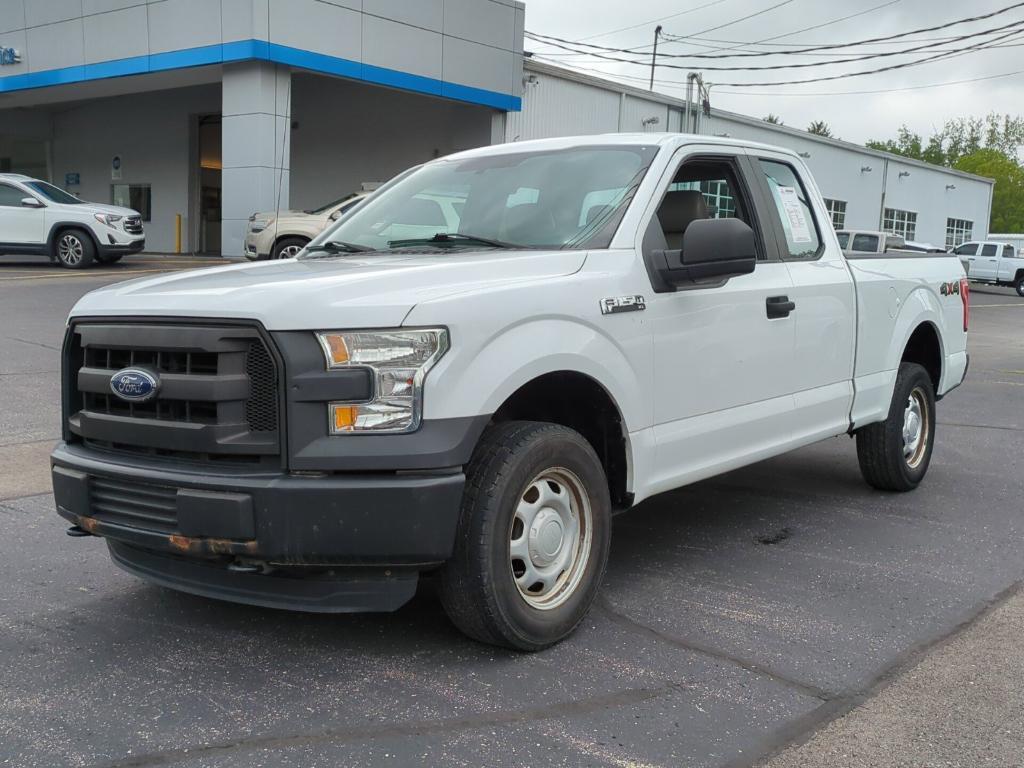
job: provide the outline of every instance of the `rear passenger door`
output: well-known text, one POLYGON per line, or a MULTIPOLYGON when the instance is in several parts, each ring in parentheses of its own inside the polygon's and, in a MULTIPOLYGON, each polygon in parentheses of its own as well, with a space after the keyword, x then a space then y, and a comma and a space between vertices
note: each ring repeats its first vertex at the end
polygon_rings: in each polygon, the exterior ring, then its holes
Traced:
POLYGON ((781 254, 793 284, 789 299, 794 303, 795 353, 792 368, 794 400, 793 435, 795 443, 805 443, 848 431, 852 404, 857 312, 856 289, 843 255, 828 237, 828 214, 819 195, 814 195, 811 176, 792 156, 766 151, 752 152, 752 157, 763 192, 771 202, 771 221, 781 254))
POLYGON ((998 264, 998 254, 999 246, 994 243, 985 243, 980 246, 976 259, 972 263, 970 276, 983 280, 996 280, 998 264))
POLYGON ((735 217, 747 222, 755 232, 758 259, 754 272, 714 285, 701 285, 670 292, 651 292, 646 298, 645 320, 652 326, 654 359, 653 396, 654 434, 657 446, 653 486, 656 493, 783 450, 790 440, 789 420, 792 413, 794 326, 789 315, 769 313, 770 302, 784 303, 793 287, 785 264, 780 260, 774 238, 763 239, 764 202, 753 189, 746 153, 716 148, 713 154, 702 154, 697 146, 681 148, 664 179, 656 210, 645 223, 644 251, 680 250, 687 225, 697 218, 735 217))

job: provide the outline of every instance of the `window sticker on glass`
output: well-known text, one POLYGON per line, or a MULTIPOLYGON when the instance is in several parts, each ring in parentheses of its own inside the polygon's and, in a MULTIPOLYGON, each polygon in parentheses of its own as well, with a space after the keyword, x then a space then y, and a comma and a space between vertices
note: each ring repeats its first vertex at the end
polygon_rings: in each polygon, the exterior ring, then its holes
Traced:
POLYGON ((793 242, 798 243, 808 243, 812 242, 810 227, 796 189, 788 186, 779 186, 777 190, 787 219, 793 242))

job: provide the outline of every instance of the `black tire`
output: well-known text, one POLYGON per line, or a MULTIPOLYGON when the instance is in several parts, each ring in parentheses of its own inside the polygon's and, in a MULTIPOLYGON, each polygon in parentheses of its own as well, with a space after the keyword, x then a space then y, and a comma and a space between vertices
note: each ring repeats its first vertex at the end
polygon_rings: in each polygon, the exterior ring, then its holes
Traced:
MULTIPOLYGON (((611 504, 606 476, 595 451, 579 433, 560 425, 534 422, 506 422, 491 427, 482 437, 467 468, 467 480, 453 555, 441 571, 439 583, 441 600, 449 617, 460 630, 478 641, 524 651, 537 651, 559 642, 573 632, 596 599, 607 563, 611 534, 611 504), (537 607, 535 603, 549 598, 542 596, 525 596, 512 571, 516 562, 523 571, 523 561, 515 559, 510 550, 516 540, 527 542, 537 529, 543 533, 542 523, 534 522, 530 534, 524 531, 516 510, 527 502, 532 488, 546 482, 549 472, 566 472, 570 483, 575 479, 590 508, 589 546, 574 544, 571 551, 588 554, 582 563, 574 558, 556 579, 566 577, 561 590, 551 587, 549 606, 537 607)), ((576 507, 576 520, 586 520, 580 502, 576 507)), ((557 541, 569 541, 562 531, 557 541)), ((571 539, 578 542, 587 538, 582 535, 571 539)))
POLYGON ((879 490, 905 492, 917 488, 927 472, 934 446, 936 421, 934 387, 928 372, 919 364, 903 362, 898 371, 894 392, 887 419, 883 422, 872 424, 857 431, 857 454, 862 475, 868 484, 879 490), (920 411, 922 428, 920 440, 908 446, 904 435, 905 417, 912 404, 911 397, 915 400, 920 411))
POLYGON ((96 256, 96 247, 91 237, 81 229, 66 229, 57 233, 53 242, 53 254, 58 263, 65 268, 74 269, 84 269, 91 266, 96 256))
POLYGON ((1024 298, 1024 275, 1021 275, 1014 284, 1015 290, 1018 296, 1024 298))
POLYGON ((95 258, 97 262, 103 265, 108 265, 116 263, 122 259, 124 254, 109 254, 105 255, 97 253, 95 258))
POLYGON ((309 243, 308 239, 300 237, 286 237, 280 239, 273 247, 270 257, 271 260, 277 260, 283 258, 289 258, 298 252, 286 254, 286 251, 291 251, 291 249, 302 249, 309 243))

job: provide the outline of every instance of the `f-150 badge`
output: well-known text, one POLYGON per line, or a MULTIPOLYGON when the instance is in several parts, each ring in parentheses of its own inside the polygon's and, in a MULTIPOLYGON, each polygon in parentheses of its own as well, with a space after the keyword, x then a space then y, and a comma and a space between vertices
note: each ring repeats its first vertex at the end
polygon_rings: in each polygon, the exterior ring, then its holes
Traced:
POLYGON ((629 296, 607 298, 600 300, 600 307, 603 315, 614 314, 625 312, 642 311, 646 309, 645 297, 639 295, 629 296))

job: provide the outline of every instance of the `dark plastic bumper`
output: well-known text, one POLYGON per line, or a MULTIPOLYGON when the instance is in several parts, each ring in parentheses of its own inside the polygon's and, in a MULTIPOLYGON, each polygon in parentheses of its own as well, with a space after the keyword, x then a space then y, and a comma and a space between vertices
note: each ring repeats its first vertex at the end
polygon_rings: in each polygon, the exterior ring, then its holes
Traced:
POLYGON ((124 255, 129 255, 142 252, 145 248, 146 242, 145 238, 127 244, 113 244, 100 242, 98 246, 98 251, 101 256, 124 255))
POLYGON ((154 551, 200 558, 229 557, 286 565, 310 566, 325 565, 425 566, 441 563, 451 556, 465 478, 460 468, 432 472, 295 475, 265 471, 211 474, 208 468, 183 469, 183 465, 141 460, 130 462, 104 453, 61 442, 52 455, 54 494, 59 514, 91 533, 154 551))

